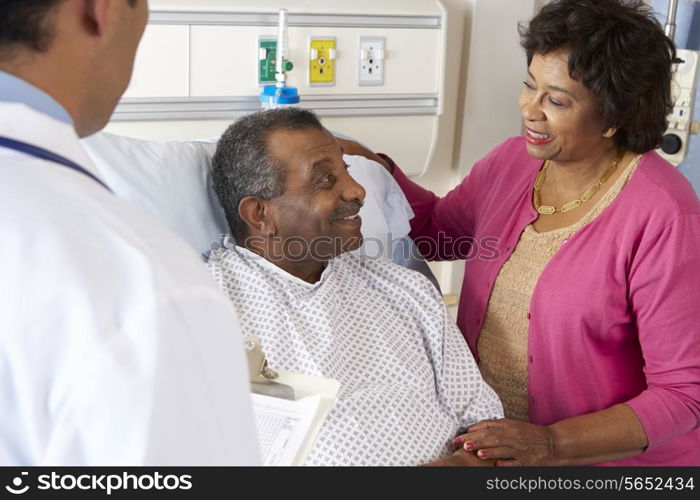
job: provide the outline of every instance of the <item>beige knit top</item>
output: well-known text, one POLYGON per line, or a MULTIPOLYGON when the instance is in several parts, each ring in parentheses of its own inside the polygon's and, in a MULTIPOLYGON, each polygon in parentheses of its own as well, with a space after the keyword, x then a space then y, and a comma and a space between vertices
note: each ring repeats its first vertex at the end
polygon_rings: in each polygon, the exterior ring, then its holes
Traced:
POLYGON ((528 421, 527 369, 528 341, 528 315, 530 300, 539 277, 546 265, 568 238, 599 215, 618 195, 636 168, 641 156, 637 156, 615 182, 582 219, 568 227, 541 233, 537 232, 532 225, 528 225, 521 234, 518 244, 499 272, 491 293, 483 326, 477 344, 482 375, 485 380, 495 391, 501 399, 506 417, 515 420, 528 421))

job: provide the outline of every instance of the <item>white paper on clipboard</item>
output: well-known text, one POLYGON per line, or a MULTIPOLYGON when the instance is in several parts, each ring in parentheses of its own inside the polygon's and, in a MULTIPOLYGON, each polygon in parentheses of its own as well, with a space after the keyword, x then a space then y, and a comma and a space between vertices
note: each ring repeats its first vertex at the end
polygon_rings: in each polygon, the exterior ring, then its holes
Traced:
POLYGON ((313 446, 325 420, 337 397, 341 385, 337 380, 296 373, 279 371, 275 382, 291 386, 295 393, 295 401, 252 393, 253 408, 260 446, 263 465, 280 466, 303 465, 308 454, 313 446))

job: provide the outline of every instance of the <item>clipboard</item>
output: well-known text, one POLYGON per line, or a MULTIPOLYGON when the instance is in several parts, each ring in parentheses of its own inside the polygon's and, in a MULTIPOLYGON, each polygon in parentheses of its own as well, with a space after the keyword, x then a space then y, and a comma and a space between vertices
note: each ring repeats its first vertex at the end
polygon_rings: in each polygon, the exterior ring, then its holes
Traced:
POLYGON ((263 465, 290 466, 303 465, 319 434, 324 423, 338 396, 340 385, 338 380, 309 375, 282 371, 278 372, 269 368, 257 337, 245 336, 244 343, 250 370, 253 409, 263 465))

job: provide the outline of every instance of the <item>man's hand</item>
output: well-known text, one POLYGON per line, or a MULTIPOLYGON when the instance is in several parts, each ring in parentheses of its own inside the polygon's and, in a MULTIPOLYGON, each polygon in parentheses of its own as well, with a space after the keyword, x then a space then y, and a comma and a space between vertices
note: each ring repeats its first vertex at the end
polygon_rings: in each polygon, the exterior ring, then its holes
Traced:
POLYGON ((450 456, 440 460, 424 464, 424 466, 440 466, 445 467, 468 466, 484 467, 487 466, 495 466, 495 460, 486 460, 478 458, 474 452, 470 452, 460 448, 450 456))
POLYGON ((382 165, 390 174, 392 172, 391 166, 383 159, 373 152, 358 143, 338 138, 338 140, 342 147, 344 154, 350 155, 361 156, 374 161, 382 165))

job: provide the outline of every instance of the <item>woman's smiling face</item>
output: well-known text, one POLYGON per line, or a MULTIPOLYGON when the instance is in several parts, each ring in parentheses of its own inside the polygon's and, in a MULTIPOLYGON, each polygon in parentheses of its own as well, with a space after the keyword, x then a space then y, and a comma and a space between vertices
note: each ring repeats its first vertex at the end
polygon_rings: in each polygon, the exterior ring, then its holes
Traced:
POLYGON ((568 67, 568 51, 561 50, 544 55, 538 53, 533 56, 519 101, 526 130, 525 134, 528 152, 532 157, 544 160, 549 159, 558 163, 577 162, 598 155, 612 146, 614 140, 603 136, 603 119, 598 98, 580 82, 570 77, 568 67))

